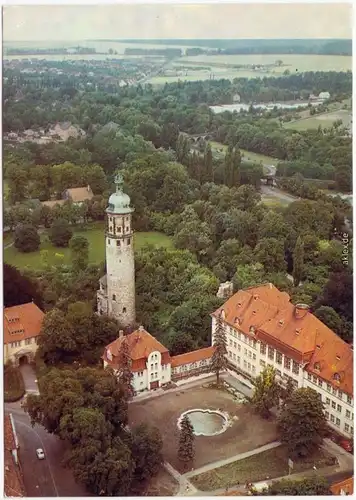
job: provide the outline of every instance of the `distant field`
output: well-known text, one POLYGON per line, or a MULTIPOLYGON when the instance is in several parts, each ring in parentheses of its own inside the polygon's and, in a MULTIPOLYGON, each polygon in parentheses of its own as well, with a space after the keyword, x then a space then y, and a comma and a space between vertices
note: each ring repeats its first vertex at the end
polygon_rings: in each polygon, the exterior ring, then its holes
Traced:
MULTIPOLYGON (((12 246, 4 250, 4 261, 21 269, 27 266, 34 269, 42 269, 43 263, 40 250, 48 250, 48 262, 53 265, 60 260, 63 264, 70 264, 71 257, 69 248, 58 248, 53 246, 48 240, 47 236, 44 233, 41 237, 41 246, 39 251, 33 252, 27 254, 19 252, 12 246), (59 258, 55 256, 57 254, 64 256, 59 258)), ((104 261, 105 253, 104 226, 97 225, 93 228, 86 231, 75 231, 75 234, 83 236, 87 238, 89 242, 89 261, 92 263, 99 263, 104 261)), ((161 233, 155 232, 141 232, 134 235, 134 240, 135 250, 138 250, 148 243, 160 247, 165 247, 169 248, 173 246, 172 240, 167 236, 161 233)), ((9 237, 7 237, 6 245, 9 243, 9 237)))
MULTIPOLYGON (((275 158, 245 150, 244 149, 240 149, 240 151, 245 159, 250 161, 259 163, 262 162, 263 164, 274 165, 279 162, 279 160, 275 158)), ((227 150, 227 146, 221 143, 215 142, 216 141, 211 141, 210 143, 213 150, 223 149, 225 151, 227 150)))
POLYGON ((328 128, 332 127, 333 123, 338 120, 342 120, 345 127, 351 127, 351 122, 352 116, 350 111, 346 110, 340 110, 327 113, 323 113, 325 114, 311 116, 303 119, 285 123, 283 127, 288 128, 295 130, 301 130, 314 129, 320 126, 323 128, 328 128))
POLYGON ((294 73, 297 69, 299 72, 310 71, 343 71, 352 70, 352 56, 309 55, 290 55, 284 54, 280 55, 270 54, 257 55, 214 55, 210 56, 206 55, 183 57, 179 60, 180 63, 187 62, 203 63, 209 66, 209 63, 234 64, 256 64, 273 64, 277 60, 282 60, 285 65, 273 67, 273 72, 277 74, 283 73, 287 69, 294 73))

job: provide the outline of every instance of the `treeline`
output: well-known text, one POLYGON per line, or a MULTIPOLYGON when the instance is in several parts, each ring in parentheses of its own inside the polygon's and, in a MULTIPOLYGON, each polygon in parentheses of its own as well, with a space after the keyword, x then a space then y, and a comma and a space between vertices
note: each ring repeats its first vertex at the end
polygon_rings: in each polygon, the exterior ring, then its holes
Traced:
POLYGON ((155 56, 160 56, 168 58, 182 57, 182 53, 181 49, 171 48, 161 49, 157 49, 129 48, 125 48, 125 55, 132 55, 155 56))
POLYGON ((124 40, 120 42, 138 43, 142 45, 146 43, 158 45, 171 45, 197 47, 201 47, 213 49, 219 49, 218 53, 245 54, 309 54, 332 55, 352 55, 352 40, 346 39, 275 39, 268 40, 264 39, 248 39, 243 40, 239 39, 151 39, 149 40, 124 40))
MULTIPOLYGON (((54 54, 58 55, 67 54, 69 49, 65 48, 4 48, 5 55, 50 55, 54 54)), ((75 50, 75 53, 82 54, 96 54, 96 49, 87 47, 76 47, 72 49, 75 50)))

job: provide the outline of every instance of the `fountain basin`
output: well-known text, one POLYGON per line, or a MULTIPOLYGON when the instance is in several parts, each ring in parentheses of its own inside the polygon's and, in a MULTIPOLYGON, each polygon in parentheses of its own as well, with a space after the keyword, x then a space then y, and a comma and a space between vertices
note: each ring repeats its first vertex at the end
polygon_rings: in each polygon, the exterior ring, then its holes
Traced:
POLYGON ((193 409, 182 413, 178 420, 177 424, 179 429, 181 428, 181 422, 183 417, 187 415, 193 427, 194 435, 199 436, 213 436, 218 435, 226 431, 230 424, 229 415, 221 410, 199 409, 193 409))

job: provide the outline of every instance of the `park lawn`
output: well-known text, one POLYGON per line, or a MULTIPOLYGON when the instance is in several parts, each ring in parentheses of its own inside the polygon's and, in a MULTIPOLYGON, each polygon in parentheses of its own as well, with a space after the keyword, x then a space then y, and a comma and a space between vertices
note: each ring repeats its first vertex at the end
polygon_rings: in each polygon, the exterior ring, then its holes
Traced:
MULTIPOLYGON (((272 165, 276 165, 280 160, 277 159, 272 157, 261 154, 255 153, 247 150, 241 149, 240 150, 241 154, 243 155, 243 159, 253 162, 259 163, 261 162, 265 164, 272 165)), ((224 153, 227 150, 228 146, 218 142, 212 141, 210 141, 210 144, 213 150, 216 150, 223 149, 224 153)))
MULTIPOLYGON (((288 452, 286 446, 282 445, 280 446, 249 457, 195 476, 190 479, 193 484, 199 489, 207 492, 222 488, 231 487, 237 485, 238 483, 243 484, 248 481, 253 483, 264 480, 268 477, 271 479, 284 476, 288 474, 288 452)), ((318 468, 332 464, 331 462, 332 456, 323 450, 318 450, 313 456, 302 460, 294 461, 293 473, 301 472, 312 469, 314 465, 318 468)))
POLYGON ((19 400, 23 396, 25 392, 25 388, 23 378, 19 368, 12 366, 6 366, 4 370, 4 398, 5 402, 11 402, 19 400))
MULTIPOLYGON (((71 260, 71 253, 69 248, 62 248, 54 247, 50 242, 45 232, 41 236, 41 245, 39 251, 28 253, 23 253, 19 252, 12 246, 4 250, 4 261, 20 269, 27 267, 34 269, 41 269, 45 266, 41 255, 41 251, 48 250, 48 262, 51 266, 61 261, 64 264, 70 264, 71 260)), ((73 234, 83 236, 89 241, 89 262, 95 264, 99 264, 105 260, 105 251, 104 224, 95 224, 87 229, 75 230, 73 234)), ((140 249, 147 244, 151 244, 157 247, 173 248, 173 243, 170 237, 158 232, 139 232, 134 234, 134 243, 136 251, 140 249)))

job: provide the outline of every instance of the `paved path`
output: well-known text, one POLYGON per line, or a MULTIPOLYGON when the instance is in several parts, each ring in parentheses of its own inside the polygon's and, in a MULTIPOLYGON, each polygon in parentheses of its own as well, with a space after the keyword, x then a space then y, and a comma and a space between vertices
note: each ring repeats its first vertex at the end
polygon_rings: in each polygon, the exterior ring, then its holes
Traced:
POLYGON ((39 394, 38 388, 37 377, 34 369, 33 366, 29 365, 30 364, 26 364, 21 366, 20 365, 20 369, 24 382, 26 393, 32 393, 39 394))
POLYGON ((164 462, 164 466, 167 471, 171 474, 178 483, 179 487, 178 491, 175 496, 189 496, 194 495, 198 491, 196 487, 192 485, 192 484, 184 475, 180 474, 177 470, 172 467, 172 465, 167 462, 164 462))
POLYGON ((211 463, 207 465, 184 474, 184 478, 189 478, 229 464, 249 457, 277 447, 281 445, 280 441, 275 441, 258 448, 224 459, 211 463))

